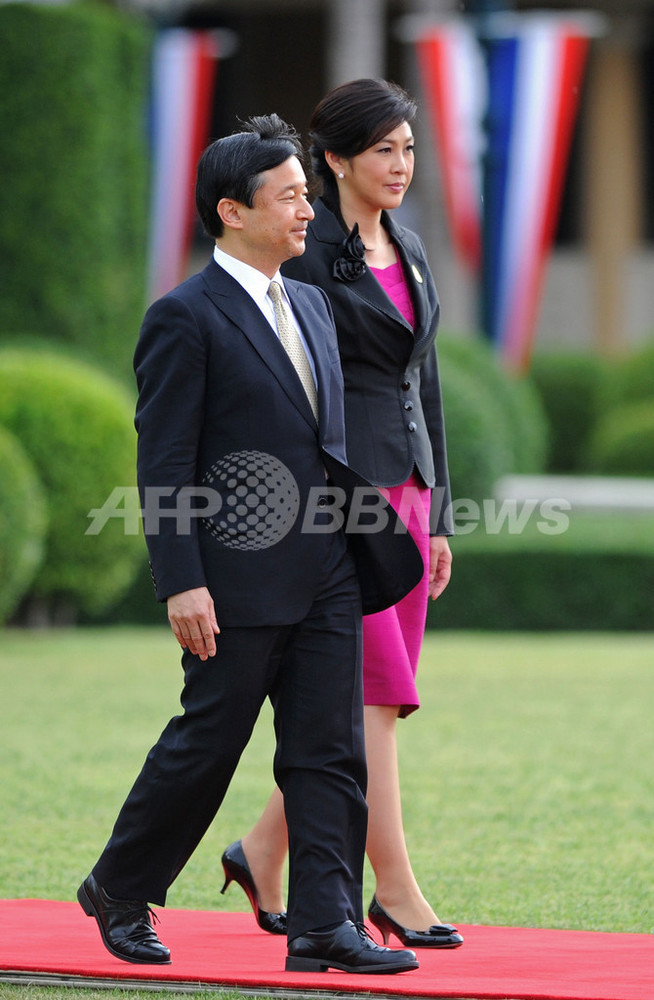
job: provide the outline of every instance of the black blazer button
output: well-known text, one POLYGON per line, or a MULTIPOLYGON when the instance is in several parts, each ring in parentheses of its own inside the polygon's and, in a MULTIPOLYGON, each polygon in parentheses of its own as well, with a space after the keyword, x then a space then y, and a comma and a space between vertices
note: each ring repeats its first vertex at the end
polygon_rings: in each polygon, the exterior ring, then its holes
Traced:
POLYGON ((410 389, 411 385, 410 381, 406 380, 401 383, 401 388, 403 391, 407 391, 410 389))
POLYGON ((415 432, 417 428, 417 424, 412 421, 408 423, 408 430, 411 432, 415 432))

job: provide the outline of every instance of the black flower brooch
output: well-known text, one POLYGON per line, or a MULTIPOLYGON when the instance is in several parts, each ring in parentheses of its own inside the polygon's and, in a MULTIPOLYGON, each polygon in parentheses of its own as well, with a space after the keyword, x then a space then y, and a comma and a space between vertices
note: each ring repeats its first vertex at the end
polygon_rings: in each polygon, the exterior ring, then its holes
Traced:
POLYGON ((340 256, 334 261, 333 270, 333 277, 343 282, 354 282, 363 276, 367 269, 365 261, 365 248, 359 233, 358 223, 355 223, 351 231, 341 245, 340 250, 340 256))

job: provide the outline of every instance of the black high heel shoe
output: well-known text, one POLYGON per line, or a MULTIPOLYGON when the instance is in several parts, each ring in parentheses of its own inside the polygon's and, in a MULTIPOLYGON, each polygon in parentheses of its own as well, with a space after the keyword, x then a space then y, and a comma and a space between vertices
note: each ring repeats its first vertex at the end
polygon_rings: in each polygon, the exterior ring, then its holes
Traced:
POLYGON ((402 944, 411 948, 434 948, 453 949, 461 946, 464 940, 455 927, 449 924, 441 925, 432 925, 427 931, 418 931, 405 928, 394 920, 381 906, 374 895, 368 913, 369 920, 382 932, 384 945, 388 945, 391 932, 400 940, 402 944))
POLYGON ((287 912, 274 913, 262 910, 259 905, 258 893, 242 848, 240 840, 231 844, 224 852, 221 859, 225 877, 225 882, 220 894, 224 894, 229 885, 233 881, 240 885, 248 898, 257 922, 261 929, 271 934, 286 935, 287 931, 287 912))

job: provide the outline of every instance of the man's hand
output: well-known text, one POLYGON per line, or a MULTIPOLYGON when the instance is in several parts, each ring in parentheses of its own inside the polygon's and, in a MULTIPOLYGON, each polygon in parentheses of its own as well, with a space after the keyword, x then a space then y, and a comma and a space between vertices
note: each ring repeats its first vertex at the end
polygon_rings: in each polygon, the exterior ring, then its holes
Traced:
POLYGON ((193 589, 173 595, 167 599, 168 616, 171 627, 181 647, 205 660, 215 655, 216 651, 215 635, 220 633, 216 618, 214 604, 207 587, 193 589))
POLYGON ((430 541, 429 597, 433 600, 437 599, 444 590, 449 582, 451 573, 452 556, 446 536, 431 536, 430 541))

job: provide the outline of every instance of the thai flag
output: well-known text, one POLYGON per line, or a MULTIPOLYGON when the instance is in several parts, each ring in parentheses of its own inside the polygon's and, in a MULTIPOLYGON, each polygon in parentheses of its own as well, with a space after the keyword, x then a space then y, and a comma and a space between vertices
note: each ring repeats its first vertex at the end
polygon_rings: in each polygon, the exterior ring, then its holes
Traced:
POLYGON ((588 20, 542 14, 521 18, 497 18, 487 40, 489 98, 487 115, 488 145, 484 176, 484 269, 482 289, 486 331, 512 369, 528 368, 537 325, 546 260, 554 238, 585 61, 589 43, 588 20))
POLYGON ((194 192, 197 161, 208 140, 218 54, 218 43, 215 33, 174 28, 162 31, 155 40, 152 73, 152 182, 150 216, 148 284, 148 301, 152 301, 171 289, 184 278, 190 250, 195 216, 194 192))
MULTIPOLYGON (((417 43, 423 79, 437 119, 441 160, 445 175, 464 174, 467 191, 459 194, 469 200, 468 217, 451 192, 446 195, 455 245, 464 246, 463 234, 479 226, 481 233, 481 325, 511 368, 528 368, 537 325, 545 265, 555 231, 589 38, 600 30, 600 21, 592 15, 517 14, 497 13, 483 21, 483 50, 474 25, 468 21, 425 30, 417 43), (487 62, 481 78, 476 67, 482 50, 487 62), (477 109, 473 118, 464 109, 477 109)), ((446 193, 454 182, 446 182, 446 193)))

